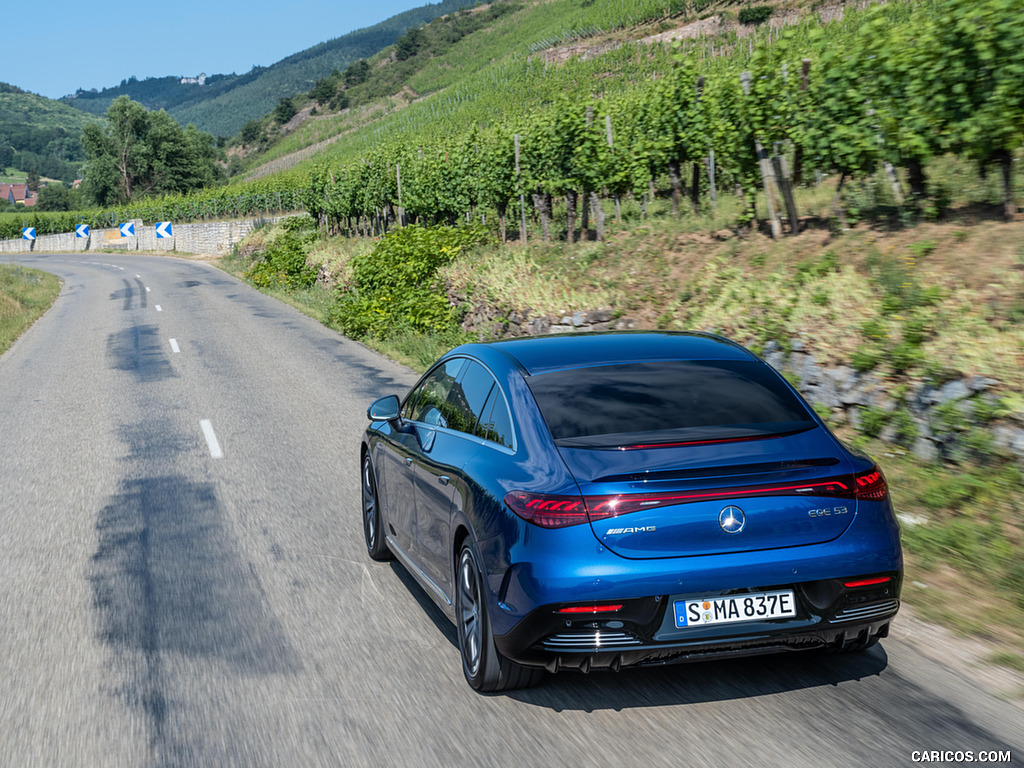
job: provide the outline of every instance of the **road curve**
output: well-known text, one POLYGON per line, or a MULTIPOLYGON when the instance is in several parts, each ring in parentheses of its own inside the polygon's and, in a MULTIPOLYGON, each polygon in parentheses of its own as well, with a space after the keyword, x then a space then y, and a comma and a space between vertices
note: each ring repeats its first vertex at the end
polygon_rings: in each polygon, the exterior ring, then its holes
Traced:
POLYGON ((916 751, 1007 752, 1024 761, 1024 721, 1019 707, 992 696, 955 671, 918 653, 913 643, 893 637, 858 657, 784 656, 589 675, 559 674, 535 690, 479 696, 462 679, 454 631, 398 565, 370 563, 361 539, 357 451, 368 402, 381 394, 405 391, 416 379, 412 373, 205 264, 166 257, 83 253, 21 256, 13 261, 58 274, 64 286, 55 306, 0 358, 0 578, 6 593, 0 604, 0 766, 788 766, 912 766, 916 751))

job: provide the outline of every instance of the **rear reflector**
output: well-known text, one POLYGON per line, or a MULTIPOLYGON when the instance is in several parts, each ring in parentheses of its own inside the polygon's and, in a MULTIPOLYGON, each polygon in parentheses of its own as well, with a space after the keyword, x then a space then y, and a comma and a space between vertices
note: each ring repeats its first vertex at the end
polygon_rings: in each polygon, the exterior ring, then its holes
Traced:
POLYGON ((565 607, 558 610, 558 613, 569 614, 586 614, 607 613, 620 611, 623 607, 623 604, 612 604, 610 605, 574 606, 565 607))
POLYGON ((540 494, 523 491, 510 491, 503 500, 515 514, 528 521, 545 528, 557 528, 619 516, 644 510, 702 501, 727 500, 754 497, 787 496, 826 497, 871 501, 884 501, 888 496, 888 488, 884 477, 876 465, 862 473, 793 484, 772 484, 641 494, 596 495, 587 497, 540 494))
POLYGON ((844 587, 848 588, 852 588, 876 585, 882 584, 891 581, 893 577, 880 577, 876 578, 871 578, 844 582, 844 587))

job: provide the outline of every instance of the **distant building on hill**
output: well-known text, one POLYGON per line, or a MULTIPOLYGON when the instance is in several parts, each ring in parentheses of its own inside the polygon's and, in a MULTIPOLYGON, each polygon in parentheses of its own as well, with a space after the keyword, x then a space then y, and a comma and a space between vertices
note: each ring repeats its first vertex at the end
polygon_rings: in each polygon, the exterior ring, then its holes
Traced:
POLYGON ((206 73, 202 73, 197 77, 180 77, 180 84, 191 84, 204 85, 207 77, 206 73))

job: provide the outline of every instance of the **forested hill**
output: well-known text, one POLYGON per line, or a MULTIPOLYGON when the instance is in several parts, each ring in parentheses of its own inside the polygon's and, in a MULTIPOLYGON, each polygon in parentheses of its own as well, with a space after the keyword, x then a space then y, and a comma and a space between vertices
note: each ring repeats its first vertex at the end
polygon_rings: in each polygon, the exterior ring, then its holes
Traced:
MULTIPOLYGON (((268 67, 257 67, 243 75, 214 75, 207 77, 205 85, 181 84, 178 76, 125 80, 118 86, 97 91, 82 91, 61 100, 72 106, 95 115, 104 115, 112 100, 124 94, 150 109, 164 109, 183 125, 193 124, 201 130, 219 136, 233 136, 250 120, 262 117, 273 110, 281 97, 307 90, 318 80, 360 58, 366 58, 393 43, 408 29, 472 4, 472 0, 442 0, 398 14, 375 25, 332 39, 290 56, 268 67)), ((182 73, 187 76, 198 75, 203 63, 197 62, 197 72, 182 73)))
POLYGON ((15 86, 0 82, 0 166, 13 166, 25 171, 31 170, 43 176, 70 181, 75 178, 80 161, 84 160, 80 139, 84 125, 97 119, 57 101, 25 91, 15 86))

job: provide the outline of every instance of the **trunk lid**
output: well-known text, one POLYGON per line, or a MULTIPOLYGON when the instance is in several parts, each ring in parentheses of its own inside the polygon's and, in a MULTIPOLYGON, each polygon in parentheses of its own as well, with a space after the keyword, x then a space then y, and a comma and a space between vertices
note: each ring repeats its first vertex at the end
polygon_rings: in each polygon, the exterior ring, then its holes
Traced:
POLYGON ((851 466, 836 442, 824 429, 819 426, 794 434, 671 446, 642 447, 625 450, 559 446, 559 452, 576 479, 586 502, 591 528, 600 542, 619 556, 642 559, 734 553, 822 543, 838 538, 849 526, 856 513, 851 466))

